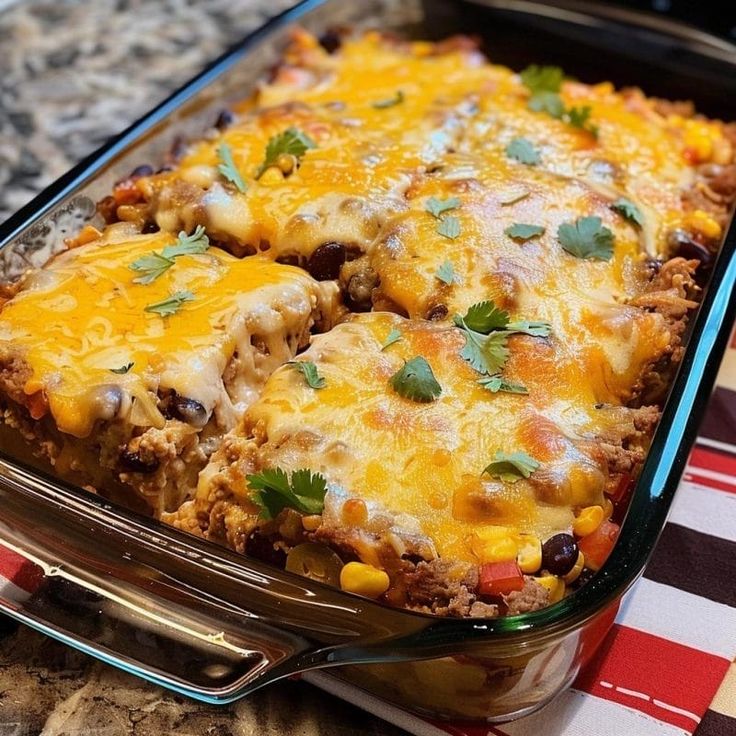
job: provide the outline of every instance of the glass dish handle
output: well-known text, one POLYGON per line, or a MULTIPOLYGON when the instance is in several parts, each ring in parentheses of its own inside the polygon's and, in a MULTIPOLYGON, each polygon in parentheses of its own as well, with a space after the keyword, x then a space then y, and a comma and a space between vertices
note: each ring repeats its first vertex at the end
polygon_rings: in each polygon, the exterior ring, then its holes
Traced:
POLYGON ((0 541, 36 567, 37 580, 28 596, 16 586, 0 586, 0 608, 19 620, 114 665, 198 699, 219 702, 231 701, 275 679, 313 668, 388 658, 402 659, 417 658, 417 651, 400 643, 429 626, 428 618, 402 616, 399 612, 289 574, 260 562, 217 548, 212 555, 210 543, 113 506, 94 494, 82 494, 0 455, 0 541))

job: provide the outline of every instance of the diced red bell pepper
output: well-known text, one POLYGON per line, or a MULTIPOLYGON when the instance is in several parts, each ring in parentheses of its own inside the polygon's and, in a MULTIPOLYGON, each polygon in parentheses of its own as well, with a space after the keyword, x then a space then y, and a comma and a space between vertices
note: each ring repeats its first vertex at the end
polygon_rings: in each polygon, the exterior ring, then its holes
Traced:
POLYGON ((630 473, 624 472, 621 475, 615 491, 609 496, 614 504, 618 505, 625 502, 633 486, 634 477, 630 473))
POLYGON ((590 534, 584 537, 578 541, 578 548, 584 554, 585 566, 595 571, 599 570, 603 565, 610 554, 615 544, 619 534, 620 529, 619 525, 609 521, 604 521, 590 534))
POLYGON ((506 562, 485 563, 480 566, 479 583, 479 591, 482 595, 497 596, 505 595, 522 589, 524 583, 523 574, 516 561, 504 561, 506 562))

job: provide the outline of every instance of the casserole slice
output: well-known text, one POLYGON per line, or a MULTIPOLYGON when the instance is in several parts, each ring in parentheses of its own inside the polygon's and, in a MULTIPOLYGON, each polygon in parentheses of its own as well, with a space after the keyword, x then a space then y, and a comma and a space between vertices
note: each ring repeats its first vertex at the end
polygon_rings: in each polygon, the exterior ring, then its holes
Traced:
POLYGON ((236 431, 227 436, 202 473, 196 496, 164 520, 220 543, 360 593, 419 610, 448 615, 485 615, 532 610, 558 598, 583 569, 573 531, 589 532, 584 521, 591 516, 612 531, 610 502, 626 475, 643 457, 658 411, 654 407, 629 408, 595 402, 595 376, 590 377, 565 360, 566 345, 553 335, 495 332, 508 356, 502 390, 493 390, 467 359, 465 331, 450 324, 406 319, 386 312, 360 315, 315 338, 300 360, 312 364, 321 385, 312 387, 292 365, 276 370, 236 431), (563 369, 550 370, 555 355, 563 369), (321 474, 327 486, 308 472, 321 474))
POLYGON ((201 228, 191 235, 139 234, 128 224, 118 224, 87 244, 78 244, 95 236, 93 229, 43 268, 27 274, 0 310, 0 391, 4 421, 17 429, 62 474, 99 489, 121 484, 132 487, 154 513, 175 508, 189 495, 208 456, 256 396, 269 374, 308 342, 311 328, 328 328, 334 312, 335 287, 320 284, 300 270, 259 257, 238 259, 212 246, 201 228))

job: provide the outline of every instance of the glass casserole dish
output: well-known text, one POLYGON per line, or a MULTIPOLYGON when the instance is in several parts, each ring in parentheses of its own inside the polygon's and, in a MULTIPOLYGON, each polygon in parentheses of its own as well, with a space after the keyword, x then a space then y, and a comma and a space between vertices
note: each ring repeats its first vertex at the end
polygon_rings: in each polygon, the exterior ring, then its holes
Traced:
MULTIPOLYGON (((532 614, 493 620, 444 620, 387 608, 279 571, 194 539, 60 482, 11 458, 22 450, 4 445, 2 495, 3 539, 45 568, 49 582, 30 600, 1 602, 13 615, 123 667, 192 696, 221 702, 242 696, 256 687, 290 673, 331 665, 358 665, 337 672, 382 695, 438 716, 505 719, 540 706, 567 685, 610 627, 621 595, 641 571, 663 522, 727 336, 730 290, 734 280, 733 234, 728 235, 691 331, 688 348, 632 500, 620 540, 606 567, 593 581, 555 606, 532 614)), ((447 3, 372 3, 353 10, 329 3, 306 3, 271 23, 118 139, 58 182, 6 224, 0 235, 5 278, 14 278, 30 264, 41 265, 65 235, 74 235, 115 180, 142 162, 158 159, 177 134, 198 134, 224 100, 250 86, 277 57, 288 25, 295 20, 314 32, 345 23, 375 25, 423 37, 488 28, 489 45, 498 60, 518 66, 531 60, 520 39, 534 38, 535 53, 590 76, 594 57, 588 45, 594 27, 596 44, 618 48, 623 33, 640 39, 630 57, 623 51, 605 58, 605 75, 617 82, 635 81, 666 96, 694 98, 702 109, 729 117, 724 101, 732 96, 733 50, 726 44, 673 27, 660 34, 645 26, 645 17, 555 8, 533 3, 475 4, 447 3)))

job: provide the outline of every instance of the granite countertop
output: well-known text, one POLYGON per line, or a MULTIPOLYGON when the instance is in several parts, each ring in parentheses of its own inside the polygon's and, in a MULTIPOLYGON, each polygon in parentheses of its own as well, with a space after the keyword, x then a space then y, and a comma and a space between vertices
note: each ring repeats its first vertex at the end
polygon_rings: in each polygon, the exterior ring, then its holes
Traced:
MULTIPOLYGON (((0 222, 73 164, 146 111, 228 46, 270 16, 294 3, 290 0, 27 0, 20 3, 0 0, 0 222)), ((175 733, 179 736, 307 736, 311 734, 380 734, 395 736, 403 732, 302 682, 283 681, 231 706, 215 707, 192 702, 110 668, 0 616, 0 736, 79 736, 164 736, 175 733)))

